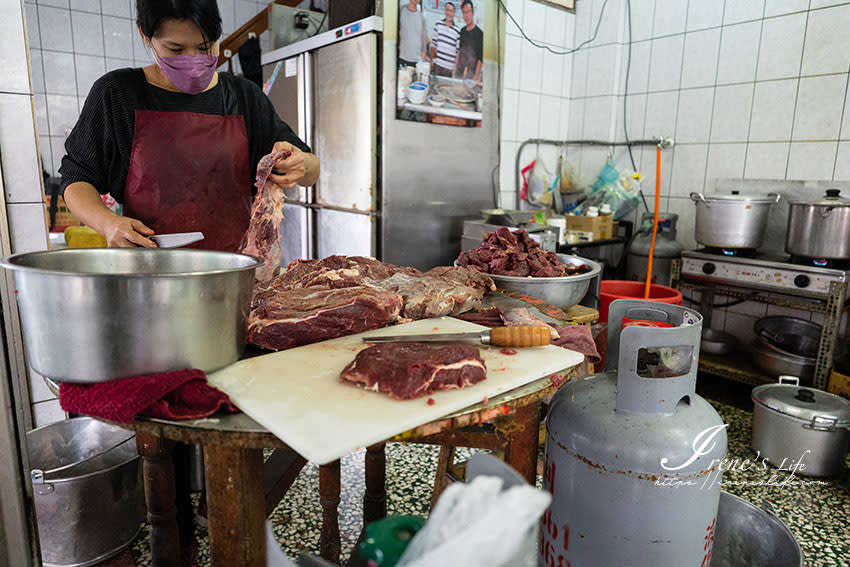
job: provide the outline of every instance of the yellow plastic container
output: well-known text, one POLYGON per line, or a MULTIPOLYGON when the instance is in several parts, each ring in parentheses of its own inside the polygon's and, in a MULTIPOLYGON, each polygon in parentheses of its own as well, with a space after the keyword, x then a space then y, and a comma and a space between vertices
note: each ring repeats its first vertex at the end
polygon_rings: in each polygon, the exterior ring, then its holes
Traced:
POLYGON ((107 242, 105 238, 89 227, 85 226, 70 226, 64 230, 65 243, 68 248, 103 248, 107 247, 107 242))

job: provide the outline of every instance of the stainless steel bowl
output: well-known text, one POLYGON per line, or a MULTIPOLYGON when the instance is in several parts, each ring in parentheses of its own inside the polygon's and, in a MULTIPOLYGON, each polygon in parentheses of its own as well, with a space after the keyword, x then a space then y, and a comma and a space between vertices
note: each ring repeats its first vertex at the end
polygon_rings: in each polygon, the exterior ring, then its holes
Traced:
POLYGON ((799 357, 817 358, 822 330, 822 326, 806 320, 788 316, 769 316, 758 319, 754 325, 755 334, 774 346, 783 351, 799 357))
POLYGON ((586 264, 591 267, 591 271, 581 274, 562 277, 523 277, 488 274, 493 280, 498 288, 525 294, 540 299, 553 306, 563 309, 567 309, 579 303, 584 297, 587 292, 593 278, 599 275, 601 271, 601 265, 593 261, 581 257, 562 254, 557 254, 562 263, 575 265, 586 264))
POLYGON ((61 381, 78 382, 99 382, 117 378, 188 368, 212 371, 236 361, 243 351, 245 339, 245 319, 249 306, 255 269, 262 262, 252 256, 223 252, 183 249, 68 249, 13 255, 0 260, 0 265, 13 272, 27 355, 31 367, 42 375, 61 381))
POLYGON ((770 343, 763 337, 759 336, 752 342, 753 360, 756 367, 766 374, 773 377, 786 376, 793 376, 799 378, 801 384, 810 385, 813 381, 816 359, 797 355, 784 350, 770 343))
POLYGON ((735 347, 737 340, 735 336, 725 332, 703 327, 701 334, 700 350, 702 353, 722 355, 723 354, 729 354, 735 351, 735 347))

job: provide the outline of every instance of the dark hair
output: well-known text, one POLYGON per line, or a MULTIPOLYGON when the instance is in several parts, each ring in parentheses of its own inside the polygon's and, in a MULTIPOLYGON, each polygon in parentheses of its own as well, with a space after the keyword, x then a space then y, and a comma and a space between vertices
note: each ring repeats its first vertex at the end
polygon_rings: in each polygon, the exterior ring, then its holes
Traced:
POLYGON ((463 1, 461 4, 461 10, 466 5, 470 5, 471 8, 474 13, 474 5, 472 1, 473 0, 463 0, 463 1))
POLYGON ((450 1, 448 2, 446 2, 446 6, 451 6, 454 10, 455 8, 455 6, 452 1, 451 3, 450 1))
POLYGON ((148 38, 153 37, 161 21, 169 18, 192 21, 201 31, 206 41, 213 42, 217 41, 222 34, 221 19, 216 0, 137 0, 136 21, 142 32, 148 38))

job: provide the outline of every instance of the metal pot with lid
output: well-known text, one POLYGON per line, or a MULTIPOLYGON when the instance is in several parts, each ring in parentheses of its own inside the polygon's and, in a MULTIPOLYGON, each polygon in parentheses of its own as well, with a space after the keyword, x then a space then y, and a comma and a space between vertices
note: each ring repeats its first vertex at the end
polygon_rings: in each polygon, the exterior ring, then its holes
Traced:
POLYGON ((707 196, 697 192, 689 193, 696 206, 695 227, 695 240, 704 246, 728 249, 755 249, 762 246, 771 205, 781 200, 779 194, 771 193, 766 195, 742 194, 738 191, 733 191, 729 194, 716 194, 707 196))
POLYGON ((850 199, 841 198, 839 189, 827 189, 823 198, 812 201, 790 201, 785 247, 786 251, 792 255, 810 258, 835 259, 850 259, 850 199))
POLYGON ((787 470, 799 463, 803 464, 793 470, 794 474, 817 477, 835 476, 842 472, 844 461, 850 447, 850 402, 838 396, 824 391, 800 387, 797 377, 781 376, 778 384, 766 384, 754 388, 751 394, 754 405, 752 440, 752 448, 770 463, 787 470))

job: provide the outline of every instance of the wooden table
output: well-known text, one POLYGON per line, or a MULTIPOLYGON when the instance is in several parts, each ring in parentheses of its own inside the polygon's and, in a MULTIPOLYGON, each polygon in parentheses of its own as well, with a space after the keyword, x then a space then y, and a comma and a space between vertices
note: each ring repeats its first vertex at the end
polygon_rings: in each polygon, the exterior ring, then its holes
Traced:
MULTIPOLYGON (((244 413, 182 422, 142 418, 130 425, 121 425, 135 430, 138 450, 143 462, 144 488, 150 526, 150 542, 153 567, 179 566, 180 543, 175 500, 174 469, 170 459, 175 442, 201 444, 204 450, 210 548, 212 567, 260 567, 265 565, 264 523, 268 513, 263 475, 263 448, 286 448, 285 444, 244 413)), ((533 484, 536 471, 541 399, 554 390, 570 376, 553 375, 430 423, 387 440, 504 450, 507 462, 533 484)), ((319 488, 323 517, 320 551, 322 558, 338 563, 340 551, 338 508, 340 501, 340 464, 338 460, 320 467, 319 488)), ((384 442, 366 449, 366 493, 364 499, 364 524, 383 517, 386 511, 384 442)), ((304 463, 295 461, 291 468, 299 470, 304 463)))

